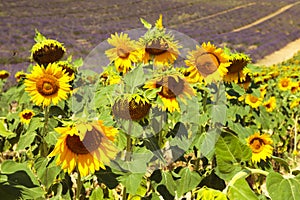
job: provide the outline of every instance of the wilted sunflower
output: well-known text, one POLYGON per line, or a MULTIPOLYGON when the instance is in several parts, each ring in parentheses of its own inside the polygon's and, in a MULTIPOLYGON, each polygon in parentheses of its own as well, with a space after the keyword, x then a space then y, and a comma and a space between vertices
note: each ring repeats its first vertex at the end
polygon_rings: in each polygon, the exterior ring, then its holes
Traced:
POLYGON ((268 112, 272 112, 276 107, 276 98, 274 97, 269 97, 271 98, 267 101, 262 104, 265 106, 265 107, 267 111, 268 112))
POLYGON ((110 162, 110 160, 114 158, 117 152, 116 148, 112 142, 115 136, 118 132, 118 130, 112 127, 108 127, 104 126, 102 121, 96 121, 91 123, 81 123, 71 126, 56 128, 55 131, 61 134, 61 135, 56 144, 53 151, 49 155, 49 157, 57 156, 56 163, 57 165, 61 165, 62 169, 63 169, 69 173, 71 173, 77 165, 77 167, 79 172, 81 176, 86 176, 90 173, 93 173, 101 168, 105 169, 104 165, 108 165, 110 162))
POLYGON ((133 64, 139 61, 140 57, 140 56, 136 42, 130 39, 128 35, 129 34, 120 33, 120 37, 116 32, 115 35, 111 35, 111 38, 106 39, 110 45, 114 46, 115 47, 105 51, 105 53, 111 62, 114 62, 115 68, 116 66, 117 71, 125 73, 129 71, 129 70, 133 68, 133 64))
POLYGON ((247 138, 247 145, 251 148, 252 152, 252 161, 253 163, 257 163, 261 161, 262 160, 266 161, 266 159, 272 156, 273 148, 271 145, 273 143, 272 140, 268 134, 266 134, 260 135, 260 133, 256 133, 247 138))
POLYGON ((148 99, 137 94, 133 94, 135 95, 126 96, 117 99, 112 107, 112 112, 115 118, 119 118, 127 120, 132 120, 137 121, 142 119, 147 116, 150 110, 151 106, 150 102, 148 99))
POLYGON ((147 23, 150 27, 148 27, 148 30, 143 37, 141 37, 139 41, 141 50, 143 57, 143 61, 146 65, 152 59, 155 66, 163 66, 165 67, 173 63, 177 59, 179 54, 179 50, 177 49, 181 48, 177 41, 174 40, 174 36, 170 33, 166 33, 166 29, 163 27, 162 20, 162 15, 160 15, 160 17, 156 22, 155 27, 151 28, 152 27, 149 23, 144 20, 143 23, 147 23))
POLYGON ((0 79, 3 79, 1 80, 8 78, 10 74, 8 71, 4 70, 0 70, 0 79))
POLYGON ((192 95, 194 95, 194 91, 186 81, 178 75, 167 75, 148 81, 144 86, 144 88, 152 89, 156 89, 161 88, 161 90, 157 93, 159 97, 163 104, 162 107, 161 105, 162 110, 168 110, 169 112, 180 111, 179 105, 177 99, 175 98, 179 97, 179 98, 184 101, 184 97, 189 97, 192 95))
POLYGON ((251 94, 247 94, 245 99, 245 103, 249 105, 253 108, 257 108, 261 105, 262 101, 263 100, 259 97, 257 97, 251 94))
POLYGON ((291 85, 291 79, 289 78, 281 78, 279 81, 278 86, 280 90, 285 91, 290 89, 291 85))
POLYGON ((229 62, 231 62, 231 64, 229 65, 227 74, 224 77, 224 81, 230 83, 228 82, 233 82, 237 83, 245 80, 246 79, 246 75, 249 71, 248 67, 247 69, 246 67, 251 60, 250 57, 242 53, 236 53, 230 55, 229 62))
POLYGON ((199 76, 200 76, 204 77, 206 82, 210 82, 215 80, 219 80, 227 74, 228 70, 227 68, 230 66, 229 57, 225 54, 221 48, 218 48, 209 42, 207 44, 203 43, 201 47, 200 46, 196 46, 196 50, 190 51, 186 61, 185 62, 186 64, 190 69, 191 74, 195 74, 196 73, 195 79, 200 79, 199 76))
POLYGON ((19 82, 26 77, 26 73, 22 71, 19 71, 15 73, 15 78, 17 81, 18 82, 19 82))
POLYGON ((19 113, 20 121, 25 124, 29 124, 34 115, 35 115, 33 110, 28 109, 24 109, 23 111, 19 113))
POLYGON ((53 63, 61 59, 66 51, 66 50, 62 43, 61 43, 56 40, 49 39, 45 38, 42 34, 37 31, 36 32, 36 36, 35 38, 36 42, 33 46, 31 50, 31 58, 35 61, 40 65, 42 65, 46 66, 50 63, 53 63))
POLYGON ((67 83, 70 81, 70 77, 66 74, 64 72, 61 67, 58 67, 56 63, 52 63, 47 66, 47 69, 43 66, 37 65, 33 67, 31 74, 26 74, 26 79, 24 83, 25 87, 25 91, 27 91, 31 95, 31 99, 37 106, 42 105, 43 107, 48 106, 52 103, 56 106, 60 100, 64 100, 68 98, 68 94, 71 86, 67 83))

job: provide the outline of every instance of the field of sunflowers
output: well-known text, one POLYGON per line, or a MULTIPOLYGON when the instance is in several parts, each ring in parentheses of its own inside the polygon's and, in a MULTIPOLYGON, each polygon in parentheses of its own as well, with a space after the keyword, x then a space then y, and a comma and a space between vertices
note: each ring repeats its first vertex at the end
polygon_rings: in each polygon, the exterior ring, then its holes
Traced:
POLYGON ((300 198, 299 131, 300 97, 300 53, 280 64, 267 67, 253 65, 251 56, 228 47, 219 47, 209 40, 200 44, 185 34, 165 28, 162 15, 152 24, 142 17, 140 22, 144 28, 112 34, 90 52, 86 59, 65 57, 67 49, 62 41, 52 39, 37 30, 30 52, 32 61, 26 70, 12 74, 4 69, 0 71, 0 193, 2 199, 151 199, 244 200, 280 200, 300 198), (4 87, 9 76, 14 76, 17 83, 8 89, 4 87))

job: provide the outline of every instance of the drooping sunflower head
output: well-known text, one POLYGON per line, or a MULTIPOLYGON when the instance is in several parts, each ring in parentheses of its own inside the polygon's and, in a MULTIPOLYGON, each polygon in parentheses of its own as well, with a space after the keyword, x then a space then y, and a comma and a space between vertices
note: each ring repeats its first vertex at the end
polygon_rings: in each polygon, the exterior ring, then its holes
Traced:
POLYGON ((3 80, 8 78, 10 74, 8 71, 4 70, 0 70, 0 79, 2 79, 3 80))
POLYGON ((19 71, 15 73, 15 78, 17 81, 18 82, 19 82, 24 79, 25 79, 26 75, 26 73, 22 71, 19 71))
POLYGON ((24 109, 23 111, 19 113, 20 121, 25 124, 29 124, 31 120, 35 114, 33 110, 28 109, 24 109))
POLYGON ((227 74, 228 70, 229 65, 230 67, 229 56, 225 54, 221 48, 218 48, 214 45, 209 42, 207 43, 203 43, 201 47, 200 46, 196 46, 196 50, 190 51, 188 57, 187 55, 187 60, 185 60, 186 65, 194 72, 198 72, 198 76, 201 76, 205 78, 206 82, 216 81, 219 80, 227 74))
POLYGON ((115 46, 114 47, 110 49, 105 51, 106 56, 107 56, 112 64, 113 62, 115 66, 117 70, 117 71, 125 73, 132 69, 134 65, 134 63, 137 63, 140 59, 140 54, 138 46, 136 41, 130 39, 128 35, 129 34, 121 33, 119 36, 116 32, 115 35, 111 35, 111 37, 107 39, 108 42, 111 46, 115 46))
POLYGON ((24 83, 25 87, 25 91, 29 93, 33 102, 38 106, 42 105, 44 107, 48 106, 52 103, 55 105, 57 105, 59 101, 68 99, 68 95, 71 86, 69 84, 70 78, 64 71, 64 70, 55 63, 47 65, 47 69, 43 66, 38 65, 34 66, 30 74, 26 74, 26 79, 24 83))
POLYGON ((272 112, 276 107, 276 98, 274 97, 269 97, 271 98, 267 101, 263 103, 264 107, 266 108, 267 112, 272 112))
POLYGON ((165 75, 154 79, 147 82, 144 86, 144 88, 151 89, 160 89, 157 94, 161 101, 164 104, 159 106, 164 110, 168 110, 169 112, 180 111, 179 105, 177 99, 175 98, 178 98, 184 101, 184 98, 187 97, 194 95, 194 92, 190 85, 182 78, 177 74, 173 74, 168 75, 165 75))
POLYGON ((144 119, 148 114, 150 110, 151 106, 151 105, 150 101, 146 98, 138 94, 133 94, 135 95, 128 95, 117 99, 112 107, 112 112, 115 118, 119 118, 127 120, 131 120, 138 121, 144 119))
POLYGON ((49 155, 49 157, 57 156, 56 163, 57 165, 61 165, 62 169, 70 173, 77 167, 81 176, 86 176, 91 173, 93 173, 101 168, 105 170, 105 165, 108 165, 112 159, 116 156, 117 150, 112 142, 115 136, 118 132, 118 130, 112 127, 108 127, 104 125, 102 121, 96 121, 91 123, 78 123, 72 126, 68 126, 64 127, 56 128, 55 131, 61 134, 61 135, 56 144, 53 151, 49 155))
POLYGON ((273 142, 269 135, 267 134, 260 135, 260 133, 256 133, 247 138, 247 145, 251 148, 252 152, 252 161, 253 163, 257 163, 261 161, 262 160, 266 161, 266 159, 271 157, 272 156, 273 148, 271 145, 273 142))
POLYGON ((290 89, 291 85, 291 83, 292 83, 290 78, 283 78, 279 79, 279 81, 278 86, 280 90, 285 91, 290 89))
POLYGON ((245 99, 245 103, 249 105, 253 108, 257 108, 261 105, 262 101, 263 100, 259 97, 257 97, 251 94, 247 94, 245 99))
POLYGON ((57 40, 49 39, 45 38, 42 34, 37 31, 36 30, 36 34, 35 38, 36 42, 33 46, 31 50, 31 58, 40 65, 42 65, 46 66, 50 63, 53 63, 60 60, 63 56, 66 51, 66 50, 62 43, 58 42, 57 40))
POLYGON ((116 84, 120 83, 122 81, 122 77, 118 74, 120 73, 116 71, 113 67, 114 66, 108 66, 100 75, 100 80, 101 84, 105 85, 105 86, 109 85, 116 84))
POLYGON ((167 33, 165 28, 163 27, 162 22, 162 15, 160 15, 160 17, 157 21, 155 27, 151 28, 153 26, 144 20, 143 21, 144 25, 148 28, 148 30, 143 37, 140 38, 139 43, 141 49, 142 57, 144 64, 149 63, 149 61, 153 61, 154 65, 159 67, 164 66, 168 66, 169 64, 173 64, 178 57, 179 55, 179 48, 182 48, 181 47, 178 42, 174 38, 174 37, 171 33, 167 33))
POLYGON ((61 67, 63 71, 64 69, 65 73, 66 74, 70 77, 70 80, 74 80, 75 78, 76 72, 77 74, 77 69, 68 61, 60 61, 58 62, 57 63, 58 67, 61 67))
POLYGON ((227 74, 224 77, 224 81, 230 83, 228 82, 233 82, 237 83, 237 82, 245 80, 247 72, 247 68, 246 67, 251 61, 250 57, 242 53, 236 53, 230 55, 229 61, 231 64, 229 65, 227 74))

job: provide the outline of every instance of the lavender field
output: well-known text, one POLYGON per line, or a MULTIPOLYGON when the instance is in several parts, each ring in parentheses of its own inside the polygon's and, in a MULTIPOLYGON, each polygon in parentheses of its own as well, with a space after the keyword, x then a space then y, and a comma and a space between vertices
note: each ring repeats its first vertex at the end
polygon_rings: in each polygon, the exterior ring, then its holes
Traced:
POLYGON ((140 18, 144 18, 153 23, 159 14, 163 14, 165 27, 179 31, 186 34, 200 43, 210 41, 220 46, 227 46, 250 55, 254 62, 281 48, 291 41, 300 38, 300 4, 296 4, 284 12, 266 21, 241 31, 231 32, 236 29, 252 23, 290 4, 297 2, 297 0, 269 0, 263 1, 245 0, 217 1, 198 0, 194 1, 172 0, 161 1, 155 0, 151 1, 141 0, 126 0, 122 1, 114 0, 94 1, 85 1, 55 0, 50 2, 35 0, 16 1, 9 0, 0 2, 0 25, 1 29, 0 46, 0 67, 14 73, 20 69, 26 69, 29 63, 30 49, 34 42, 33 39, 36 29, 51 38, 64 42, 67 49, 67 54, 76 58, 85 56, 98 44, 113 33, 143 27, 140 23, 140 18))

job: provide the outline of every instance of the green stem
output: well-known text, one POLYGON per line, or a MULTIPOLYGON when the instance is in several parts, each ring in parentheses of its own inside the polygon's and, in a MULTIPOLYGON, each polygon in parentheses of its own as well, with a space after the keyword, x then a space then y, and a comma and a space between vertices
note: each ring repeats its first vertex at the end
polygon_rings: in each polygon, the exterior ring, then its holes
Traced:
POLYGON ((245 178, 249 176, 251 174, 260 174, 266 176, 270 173, 260 169, 253 169, 246 167, 245 169, 241 171, 236 174, 235 175, 230 181, 226 187, 223 191, 224 194, 227 194, 229 187, 231 187, 237 180, 241 178, 245 178))
POLYGON ((297 149, 297 142, 298 144, 297 137, 298 132, 297 127, 298 117, 297 114, 294 120, 295 125, 294 126, 294 148, 293 152, 294 158, 294 163, 297 164, 297 153, 296 155, 297 149))
POLYGON ((78 175, 76 181, 77 186, 76 191, 76 199, 79 200, 80 198, 82 188, 83 184, 81 180, 81 177, 80 172, 78 168, 78 166, 76 166, 76 170, 78 175))
POLYGON ((126 134, 127 142, 126 148, 125 161, 129 161, 131 160, 132 146, 132 139, 130 135, 131 133, 132 125, 132 121, 129 121, 128 133, 126 134))
POLYGON ((44 111, 45 112, 44 115, 45 123, 44 121, 44 126, 42 130, 41 139, 42 137, 42 143, 40 149, 41 156, 46 157, 47 157, 48 153, 48 147, 47 143, 44 138, 47 134, 48 130, 49 114, 49 107, 46 107, 44 111))

